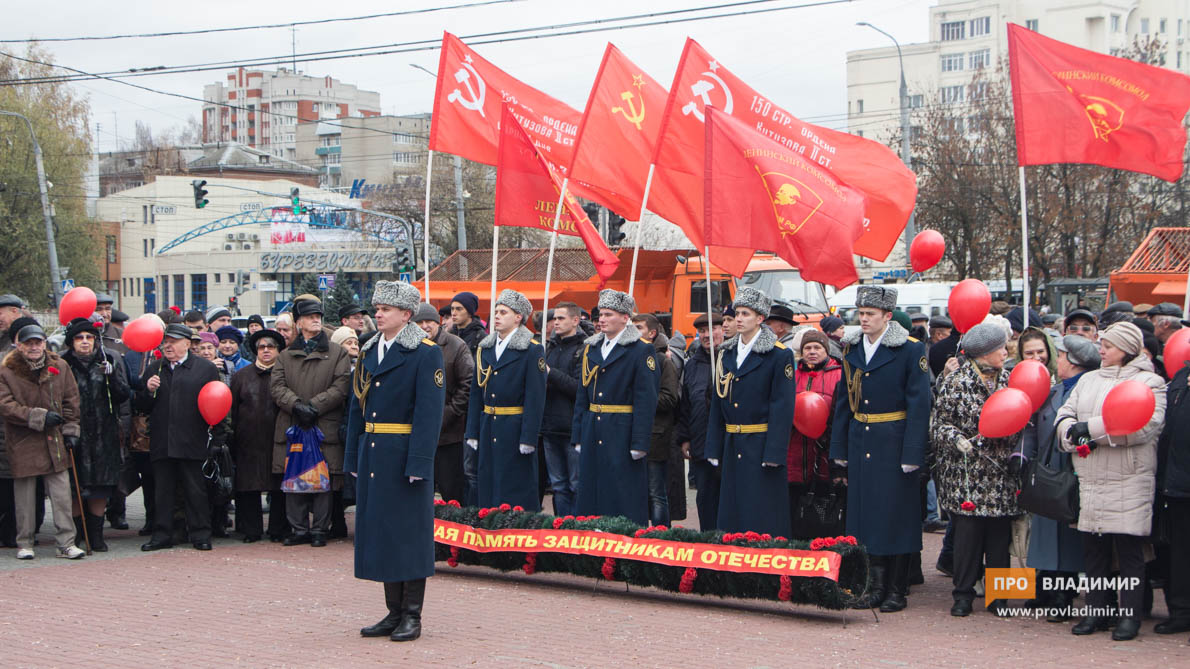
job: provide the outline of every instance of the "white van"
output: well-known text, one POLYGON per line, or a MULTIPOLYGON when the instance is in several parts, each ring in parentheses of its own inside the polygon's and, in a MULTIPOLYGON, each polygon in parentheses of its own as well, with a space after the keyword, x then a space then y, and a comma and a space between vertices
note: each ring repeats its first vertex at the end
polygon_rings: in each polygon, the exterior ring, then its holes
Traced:
MULTIPOLYGON (((923 313, 931 317, 948 314, 947 305, 950 292, 956 282, 920 282, 908 284, 892 284, 888 286, 898 289, 897 307, 910 314, 923 313)), ((839 291, 828 300, 838 317, 842 318, 847 325, 858 325, 855 302, 856 294, 859 285, 851 285, 839 291)))

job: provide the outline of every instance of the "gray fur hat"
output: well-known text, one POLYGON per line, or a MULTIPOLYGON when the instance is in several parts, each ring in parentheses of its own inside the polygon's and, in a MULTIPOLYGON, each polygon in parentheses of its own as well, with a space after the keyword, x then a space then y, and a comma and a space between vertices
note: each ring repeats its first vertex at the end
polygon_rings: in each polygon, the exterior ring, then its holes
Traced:
POLYGON ((533 309, 531 303, 527 297, 516 291, 510 289, 506 289, 501 292, 496 301, 496 306, 503 305, 523 316, 522 325, 526 324, 531 320, 533 309))
POLYGON ((1007 335, 1003 328, 991 323, 982 323, 973 327, 961 337, 960 347, 968 358, 978 358, 1005 347, 1007 340, 1007 335))
POLYGON ((386 281, 382 280, 377 282, 372 300, 373 305, 383 304, 411 311, 416 311, 421 301, 420 291, 414 286, 404 282, 396 281, 386 281))
POLYGON ((600 291, 597 309, 609 309, 620 313, 630 315, 636 313, 636 304, 634 299, 626 293, 610 289, 604 289, 600 291))
POLYGON ((858 286, 855 303, 857 308, 875 308, 890 312, 896 310, 898 292, 896 288, 877 285, 858 286))
POLYGON ((763 292, 755 288, 748 287, 744 287, 739 289, 733 302, 733 308, 744 307, 750 309, 758 314, 763 318, 767 319, 770 315, 772 302, 771 298, 763 292))

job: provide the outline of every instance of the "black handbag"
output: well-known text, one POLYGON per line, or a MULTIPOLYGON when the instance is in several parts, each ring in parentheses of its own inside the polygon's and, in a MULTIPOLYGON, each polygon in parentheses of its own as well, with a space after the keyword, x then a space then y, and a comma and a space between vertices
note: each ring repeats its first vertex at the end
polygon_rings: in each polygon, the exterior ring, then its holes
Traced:
POLYGON ((812 490, 803 494, 799 497, 793 521, 793 534, 795 539, 808 540, 821 537, 835 537, 845 534, 845 509, 846 493, 844 489, 841 493, 832 489, 828 492, 812 490))
POLYGON ((1072 467, 1053 467, 1036 458, 1025 463, 1021 470, 1020 493, 1017 500, 1019 507, 1026 511, 1066 524, 1076 523, 1080 511, 1078 478, 1072 467))
POLYGON ((227 446, 220 446, 213 457, 207 459, 203 464, 202 471, 207 484, 209 501, 212 506, 221 506, 231 501, 234 496, 234 465, 227 446))

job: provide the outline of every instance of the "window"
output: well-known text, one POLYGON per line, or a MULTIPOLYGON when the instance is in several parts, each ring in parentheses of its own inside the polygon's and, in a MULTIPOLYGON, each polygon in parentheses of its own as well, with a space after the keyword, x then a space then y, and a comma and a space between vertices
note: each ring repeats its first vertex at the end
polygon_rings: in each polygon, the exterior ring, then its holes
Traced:
POLYGON ((942 72, 946 72, 959 71, 963 70, 964 56, 961 52, 956 54, 945 54, 941 56, 940 60, 942 72))
POLYGON ((1177 68, 1180 69, 1182 68, 1182 52, 1178 52, 1177 55, 1177 68))
POLYGON ((147 258, 149 254, 148 251, 148 241, 150 241, 146 238, 142 239, 143 245, 143 257, 147 258))
POLYGON ((864 136, 864 131, 862 130, 857 130, 855 133, 857 137, 863 138, 864 136))
POLYGON ((910 126, 910 138, 911 142, 917 142, 921 140, 922 134, 922 128, 919 126, 910 126))
POLYGON ((395 152, 393 155, 393 162, 399 164, 415 164, 419 162, 420 154, 415 152, 395 152))
POLYGON ((1178 19, 1177 22, 1177 34, 1179 37, 1182 36, 1183 32, 1183 19, 1178 19))
POLYGON ((418 144, 419 142, 418 138, 411 134, 405 133, 395 133, 393 137, 394 141, 394 144, 418 144))
POLYGON ((921 108, 924 103, 924 96, 921 94, 917 94, 915 95, 911 95, 908 97, 909 101, 909 107, 912 109, 921 108))
POLYGON ((340 146, 340 135, 333 135, 321 138, 321 146, 326 147, 340 146))
POLYGON ((216 271, 213 275, 214 279, 214 283, 219 284, 221 281, 222 274, 216 271))
POLYGON ((1167 32, 1167 20, 1163 18, 1159 20, 1159 32, 1163 34, 1167 32))
POLYGON ((174 300, 175 304, 184 308, 185 302, 185 290, 186 276, 183 274, 173 275, 173 286, 174 300))
POLYGON ((990 17, 980 17, 970 21, 970 36, 975 37, 990 34, 990 17))
POLYGON ((984 68, 990 65, 990 49, 985 49, 969 53, 969 69, 976 70, 984 68))
POLYGON ((155 238, 152 238, 148 241, 150 241, 150 255, 155 254, 155 238))
POLYGON ((228 273, 227 276, 227 282, 230 283, 234 283, 234 273, 228 273))
POLYGON ((1038 31, 1039 21, 1038 19, 1029 19, 1024 23, 1027 29, 1035 32, 1038 31))
POLYGON ((964 39, 965 33, 965 22, 961 21, 955 22, 945 22, 941 24, 941 41, 952 41, 964 39))
POLYGON ((117 241, 115 236, 108 235, 105 239, 107 260, 107 263, 111 264, 118 262, 117 241))
POLYGON ((941 88, 941 102, 945 104, 957 103, 963 101, 963 92, 964 86, 960 85, 953 86, 946 86, 941 88))
POLYGON ((1116 14, 1112 14, 1110 18, 1111 32, 1114 33, 1120 33, 1120 15, 1116 14))
POLYGON ((857 99, 857 114, 864 114, 864 101, 861 99, 857 99))
POLYGON ((987 90, 987 84, 984 82, 970 84, 969 88, 968 99, 972 101, 984 100, 987 90))
POLYGON ((341 154, 335 153, 333 154, 329 154, 322 156, 324 166, 329 165, 340 165, 341 154))
POLYGON ((166 275, 162 275, 161 280, 161 285, 162 305, 168 307, 170 303, 170 289, 169 277, 166 275))
POLYGON ((1140 33, 1144 34, 1148 34, 1150 26, 1148 18, 1140 18, 1140 33))
POLYGON ((205 310, 207 306, 207 275, 205 274, 191 274, 191 287, 192 305, 195 310, 205 310))
POLYGON ((135 285, 137 289, 137 296, 139 297, 143 296, 142 287, 144 281, 149 281, 146 279, 142 279, 138 278, 133 280, 135 285))

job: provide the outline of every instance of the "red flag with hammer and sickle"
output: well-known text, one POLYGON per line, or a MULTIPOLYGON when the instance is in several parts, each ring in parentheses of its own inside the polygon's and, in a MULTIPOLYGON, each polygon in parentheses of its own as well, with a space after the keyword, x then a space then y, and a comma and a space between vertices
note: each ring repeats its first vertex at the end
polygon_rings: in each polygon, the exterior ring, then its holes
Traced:
POLYGON ((1175 71, 1091 51, 1057 41, 1010 23, 1008 27, 1009 56, 1019 165, 1062 163, 1088 163, 1149 174, 1174 183, 1183 175, 1183 151, 1187 140, 1183 120, 1190 105, 1190 78, 1175 71))
POLYGON ((614 211, 630 220, 638 220, 650 163, 661 126, 661 120, 667 97, 666 89, 629 60, 610 42, 606 48, 600 68, 590 94, 580 127, 570 178, 583 182, 601 196, 601 201, 614 211))

